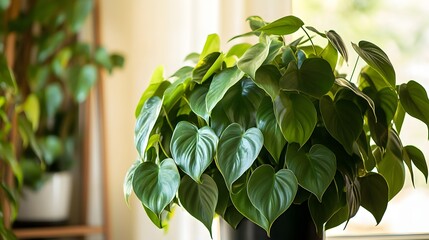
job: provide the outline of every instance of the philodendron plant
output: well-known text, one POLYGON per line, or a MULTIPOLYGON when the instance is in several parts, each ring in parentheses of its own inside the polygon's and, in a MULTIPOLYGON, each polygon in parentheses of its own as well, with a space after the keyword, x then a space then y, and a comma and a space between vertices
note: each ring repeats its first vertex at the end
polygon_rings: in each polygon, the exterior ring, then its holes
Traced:
POLYGON ((226 52, 221 52, 218 35, 209 35, 200 55, 191 54, 189 59, 196 59, 196 66, 185 66, 168 78, 164 78, 162 68, 157 68, 136 109, 135 142, 139 157, 127 174, 124 185, 126 200, 133 190, 152 221, 160 228, 165 227, 173 205, 180 205, 205 225, 210 232, 213 218, 217 213, 235 228, 244 217, 265 229, 269 236, 272 223, 293 204, 306 204, 319 234, 352 218, 361 206, 371 212, 378 224, 382 218, 389 202, 404 186, 406 165, 414 182, 413 165, 428 179, 428 170, 423 153, 416 146, 403 145, 400 134, 405 115, 410 115, 429 125, 429 101, 425 89, 414 80, 397 86, 394 69, 386 53, 373 43, 362 41, 351 46, 366 64, 359 73, 348 75, 340 73, 341 63, 349 61, 346 46, 340 36, 334 31, 321 32, 312 27, 304 27, 303 21, 294 16, 288 16, 269 23, 256 16, 248 19, 252 31, 237 37, 254 35, 260 39, 256 44, 241 43, 233 46, 226 52), (303 36, 291 42, 283 36, 301 32, 303 36), (324 41, 322 46, 313 44, 314 37, 324 41))

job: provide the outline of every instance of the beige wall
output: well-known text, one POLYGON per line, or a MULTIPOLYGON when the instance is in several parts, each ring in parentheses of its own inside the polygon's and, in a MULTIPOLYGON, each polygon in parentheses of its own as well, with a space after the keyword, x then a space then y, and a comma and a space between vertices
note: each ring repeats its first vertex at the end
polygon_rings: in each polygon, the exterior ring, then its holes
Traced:
POLYGON ((175 216, 173 225, 167 236, 150 223, 134 196, 129 209, 124 202, 122 188, 123 179, 128 168, 137 156, 133 143, 134 109, 142 92, 147 85, 153 69, 161 63, 165 66, 167 74, 171 74, 175 69, 179 68, 184 57, 191 51, 199 51, 202 47, 207 34, 217 32, 221 34, 222 41, 225 45, 227 40, 234 35, 247 31, 247 27, 244 20, 247 16, 258 14, 269 20, 283 16, 290 12, 289 1, 271 0, 262 1, 226 0, 130 0, 126 1, 112 0, 101 0, 102 36, 104 45, 110 50, 122 52, 126 59, 125 68, 105 78, 106 118, 107 131, 106 133, 109 188, 110 209, 113 239, 148 239, 152 240, 161 239, 208 239, 208 235, 202 226, 184 213, 180 212, 175 216))

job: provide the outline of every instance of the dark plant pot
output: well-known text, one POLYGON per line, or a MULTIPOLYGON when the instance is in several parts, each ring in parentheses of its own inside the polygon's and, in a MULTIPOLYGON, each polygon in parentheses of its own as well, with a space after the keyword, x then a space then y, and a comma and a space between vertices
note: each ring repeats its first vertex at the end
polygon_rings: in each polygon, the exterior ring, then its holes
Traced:
POLYGON ((271 229, 271 237, 267 237, 266 231, 250 221, 246 219, 241 222, 236 230, 231 230, 225 240, 266 240, 270 239, 275 240, 322 240, 324 236, 318 236, 313 222, 309 212, 306 201, 305 203, 298 205, 293 204, 290 208, 275 221, 271 229))

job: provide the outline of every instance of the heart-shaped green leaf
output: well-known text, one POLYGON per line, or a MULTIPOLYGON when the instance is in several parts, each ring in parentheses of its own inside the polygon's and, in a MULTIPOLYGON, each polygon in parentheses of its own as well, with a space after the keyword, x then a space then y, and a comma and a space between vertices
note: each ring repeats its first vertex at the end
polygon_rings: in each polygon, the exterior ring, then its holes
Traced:
POLYGON ((279 85, 279 81, 281 77, 281 75, 277 67, 273 65, 262 65, 256 72, 254 81, 256 85, 265 91, 273 100, 278 96, 280 89, 279 85))
POLYGON ((149 98, 144 104, 137 119, 135 126, 135 145, 139 153, 140 157, 143 157, 146 149, 151 132, 159 116, 162 105, 162 101, 159 97, 155 96, 149 98))
POLYGON ((297 144, 289 144, 287 149, 286 158, 286 165, 296 176, 300 185, 301 186, 315 195, 321 201, 324 193, 334 178, 336 170, 336 156, 330 149, 320 144, 313 145, 307 153, 304 147, 302 148, 297 144))
POLYGON ((266 33, 264 34, 273 35, 286 35, 291 34, 295 32, 304 25, 304 22, 300 19, 294 16, 290 15, 285 17, 284 17, 274 21, 256 30, 256 31, 260 31, 266 33))
POLYGON ((158 216, 159 216, 165 208, 173 199, 179 188, 180 180, 180 176, 176 165, 172 159, 165 159, 158 165, 151 162, 145 162, 139 165, 134 171, 133 184, 133 188, 136 195, 139 198, 143 205, 149 209, 158 216))
POLYGON ((283 134, 285 138, 288 142, 292 142, 299 143, 301 146, 305 144, 312 134, 317 122, 317 113, 315 108, 312 102, 308 98, 301 94, 281 92, 279 96, 275 99, 274 106, 274 110, 277 121, 283 134))
POLYGON ((243 72, 235 66, 231 68, 225 69, 220 73, 215 75, 211 83, 205 100, 206 104, 207 112, 210 113, 216 105, 224 96, 229 89, 234 85, 244 76, 244 72, 243 72))
POLYGON ((257 122, 257 126, 263 134, 264 138, 264 145, 274 159, 279 162, 280 155, 283 149, 286 144, 286 139, 284 138, 275 116, 273 108, 273 103, 270 98, 267 97, 262 100, 256 115, 257 122))
POLYGON ((342 144, 346 151, 350 154, 353 152, 353 145, 361 133, 363 128, 363 117, 359 108, 356 104, 351 101, 345 100, 339 100, 334 102, 329 96, 323 96, 320 101, 320 109, 323 120, 326 128, 330 134, 338 141, 342 144))
POLYGON ((287 169, 281 169, 276 173, 271 165, 260 165, 252 174, 249 180, 247 187, 248 196, 250 201, 269 222, 269 228, 265 229, 269 235, 271 226, 276 219, 289 208, 294 199, 298 189, 298 182, 293 172, 287 169))
POLYGON ((360 41, 358 45, 352 43, 353 47, 358 54, 364 61, 381 75, 384 79, 390 83, 391 87, 395 88, 396 84, 396 75, 393 66, 388 57, 384 51, 374 44, 366 41, 360 41))
POLYGON ((347 63, 348 61, 348 54, 347 49, 341 37, 335 31, 331 30, 327 32, 326 31, 326 36, 329 41, 342 56, 347 63))
POLYGON ((206 126, 199 129, 194 125, 185 121, 181 121, 176 126, 174 130, 170 145, 171 152, 174 160, 178 166, 196 182, 200 182, 200 177, 212 161, 215 153, 218 141, 218 137, 210 127, 206 126))
POLYGON ((207 112, 206 101, 205 101, 207 93, 209 89, 209 88, 206 84, 202 84, 204 85, 195 86, 194 90, 191 93, 189 97, 189 105, 191 109, 195 114, 204 119, 208 122, 209 117, 209 113, 207 112))
POLYGON ((129 205, 129 198, 133 190, 133 185, 132 187, 134 173, 136 169, 141 163, 142 162, 138 160, 134 162, 127 172, 124 181, 123 186, 123 190, 126 203, 129 205))
POLYGON ((365 100, 370 108, 371 108, 374 115, 376 114, 375 111, 375 105, 372 99, 364 93, 357 87, 351 82, 346 80, 347 79, 340 78, 336 78, 335 80, 335 84, 336 84, 339 86, 344 87, 352 91, 358 96, 365 100))
POLYGON ((182 206, 194 217, 204 224, 212 235, 212 230, 211 230, 213 218, 214 218, 216 205, 218 200, 218 189, 215 182, 212 178, 205 174, 201 175, 201 183, 197 183, 187 176, 184 176, 181 181, 179 190, 178 195, 182 206))
POLYGON ((221 67, 223 60, 223 54, 218 52, 212 52, 199 61, 192 72, 192 80, 200 84, 201 84, 217 71, 221 67))
POLYGON ((331 88, 334 82, 335 78, 329 62, 321 58, 306 58, 303 62, 299 69, 295 61, 290 62, 286 71, 282 78, 280 80, 280 88, 287 90, 294 90, 308 94, 316 98, 319 98, 328 92, 331 88))
POLYGON ((266 230, 270 228, 270 225, 268 221, 251 202, 248 196, 247 187, 247 183, 243 183, 243 184, 239 186, 236 190, 237 191, 231 191, 230 194, 231 199, 235 207, 241 214, 254 223, 266 230))
POLYGON ((365 176, 358 179, 360 184, 361 196, 361 206, 370 211, 376 220, 377 224, 379 224, 387 208, 388 202, 388 185, 385 179, 378 173, 371 172, 365 176))
POLYGON ((417 148, 414 146, 408 145, 410 146, 405 146, 403 149, 403 159, 407 166, 409 170, 412 180, 414 186, 414 175, 412 167, 412 163, 416 166, 425 177, 427 183, 428 177, 428 169, 425 157, 423 153, 417 148))
POLYGON ((216 163, 226 182, 228 189, 231 190, 232 184, 247 171, 256 159, 263 145, 264 140, 263 135, 258 128, 251 128, 246 131, 237 123, 233 123, 226 128, 222 134, 219 141, 216 158, 216 163))
POLYGON ((429 133, 429 101, 426 90, 418 83, 414 81, 409 81, 408 83, 400 85, 399 90, 400 101, 405 111, 410 115, 420 120, 426 124, 428 128, 428 135, 429 133))
POLYGON ((237 63, 237 65, 239 69, 247 74, 253 79, 255 79, 255 74, 258 68, 263 64, 269 53, 269 45, 264 43, 258 43, 247 49, 247 50, 237 63))

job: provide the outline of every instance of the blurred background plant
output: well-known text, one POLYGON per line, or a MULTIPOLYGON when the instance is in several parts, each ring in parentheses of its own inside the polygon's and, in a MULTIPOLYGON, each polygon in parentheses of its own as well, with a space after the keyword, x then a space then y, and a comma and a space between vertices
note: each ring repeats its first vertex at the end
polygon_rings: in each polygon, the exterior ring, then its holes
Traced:
MULTIPOLYGON (((109 73, 118 67, 122 67, 124 60, 120 54, 111 54, 104 48, 82 40, 79 36, 83 26, 92 10, 94 3, 89 0, 34 0, 30 1, 22 0, 0 0, 0 52, 4 55, 1 62, 0 81, 2 93, 0 100, 1 111, 0 115, 2 119, 0 137, 2 141, 0 158, 11 166, 19 188, 22 183, 36 189, 42 185, 47 172, 65 171, 71 168, 76 157, 80 138, 78 129, 82 106, 91 90, 95 86, 98 76, 98 68, 106 69, 109 73), (14 115, 18 116, 16 131, 20 133, 20 140, 11 145, 11 132, 14 115), (10 72, 4 56, 12 56, 8 57, 10 72), (9 158, 9 153, 14 154, 13 161, 9 158), (11 81, 16 78, 16 83, 11 81), (34 132, 34 137, 29 133, 34 132)), ((5 176, 2 167, 2 181, 5 176)), ((15 189, 8 189, 8 193, 15 189)))

